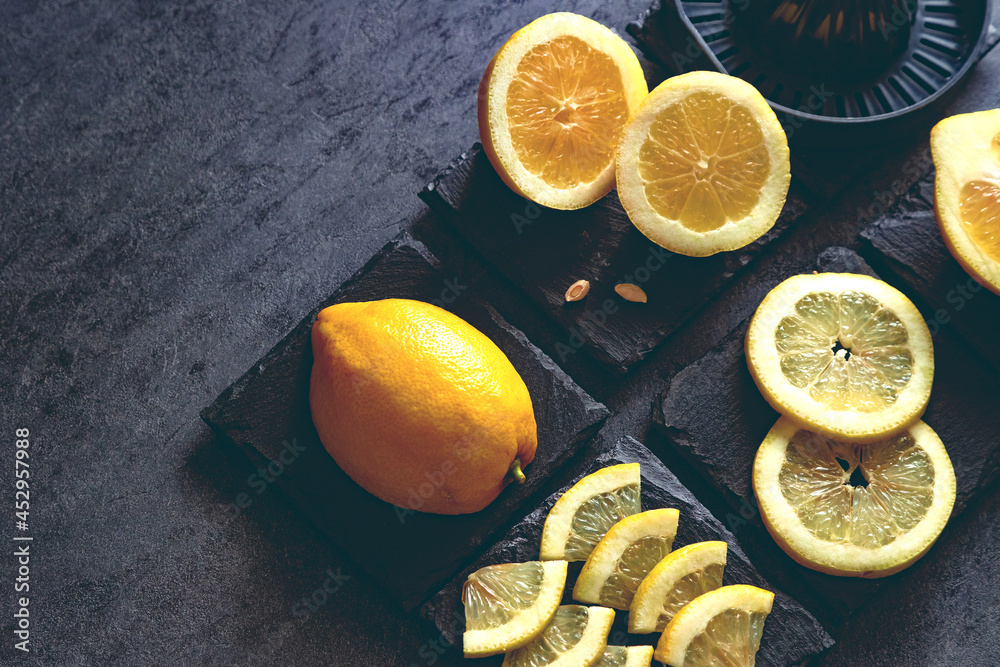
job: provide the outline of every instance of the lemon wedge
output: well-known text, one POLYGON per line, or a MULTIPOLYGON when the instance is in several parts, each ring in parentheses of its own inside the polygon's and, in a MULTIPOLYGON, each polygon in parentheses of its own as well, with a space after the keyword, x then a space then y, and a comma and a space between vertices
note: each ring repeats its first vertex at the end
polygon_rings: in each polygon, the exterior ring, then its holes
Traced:
POLYGON ((465 657, 479 657, 497 654, 525 645, 539 635, 555 614, 561 600, 566 580, 568 562, 564 561, 533 562, 495 565, 479 569, 470 575, 464 585, 462 595, 465 609, 466 629, 462 637, 465 657))
POLYGON ((572 561, 586 560, 595 546, 615 523, 640 511, 640 467, 638 462, 607 467, 583 478, 561 496, 549 512, 542 530, 540 556, 542 560, 561 559, 572 561))

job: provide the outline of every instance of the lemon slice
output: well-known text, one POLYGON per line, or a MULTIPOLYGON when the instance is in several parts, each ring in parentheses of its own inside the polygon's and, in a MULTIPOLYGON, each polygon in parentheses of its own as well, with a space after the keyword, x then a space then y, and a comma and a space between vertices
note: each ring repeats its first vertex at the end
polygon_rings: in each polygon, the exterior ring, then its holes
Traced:
POLYGON ((813 274, 792 276, 769 292, 753 316, 746 337, 746 353, 749 370, 765 398, 778 411, 815 431, 837 438, 861 442, 875 441, 905 430, 922 415, 929 399, 934 367, 931 334, 917 309, 902 293, 880 280, 856 274, 813 274))
POLYGON ((578 601, 603 605, 617 609, 628 610, 641 581, 671 550, 677 527, 679 511, 668 508, 651 510, 625 518, 611 528, 589 556, 578 578, 573 591, 573 598, 578 601))
POLYGON ((615 523, 640 511, 640 468, 638 462, 607 467, 583 478, 560 497, 550 511, 544 524, 541 539, 541 560, 560 559, 571 561, 586 560, 595 546, 615 523))
POLYGON ((590 667, 650 667, 654 650, 652 646, 608 646, 601 657, 590 667))
POLYGON ((936 169, 935 188, 935 209, 942 236, 951 253, 969 274, 993 292, 1000 294, 1000 108, 946 118, 937 124, 931 132, 931 152, 936 169))
POLYGON ((772 228, 783 207, 790 182, 789 149, 784 131, 765 99, 753 86, 738 78, 715 72, 697 71, 669 78, 649 94, 622 133, 617 156, 617 185, 619 198, 633 224, 653 242, 672 251, 690 256, 705 256, 746 246, 772 228))
POLYGON ((595 201, 614 188, 616 146, 622 127, 649 91, 639 61, 629 46, 611 30, 587 18, 571 13, 555 13, 539 18, 514 34, 493 58, 480 84, 478 110, 479 128, 484 150, 499 175, 514 191, 542 205, 559 209, 578 209, 595 201))
POLYGON ((631 604, 629 618, 629 632, 640 634, 663 631, 667 624, 680 609, 698 596, 721 587, 727 554, 727 543, 720 541, 708 541, 688 545, 669 554, 654 567, 640 584, 631 604))
POLYGON ((950 518, 955 499, 956 481, 949 456, 937 434, 923 422, 917 422, 905 432, 882 441, 861 446, 832 440, 803 429, 784 417, 775 424, 757 452, 753 472, 753 487, 765 524, 777 543, 795 560, 808 567, 831 574, 876 578, 900 571, 919 559, 933 544, 950 518))
POLYGON ((722 587, 698 597, 680 610, 667 626, 658 643, 654 655, 656 659, 672 667, 753 667, 763 631, 764 622, 772 607, 774 593, 749 585, 733 585, 722 587))
POLYGON ((502 663, 502 667, 572 667, 589 666, 603 654, 614 617, 614 611, 603 607, 588 607, 576 605, 566 605, 560 607, 540 635, 524 647, 508 652, 502 663))
POLYGON ((564 561, 533 562, 495 565, 482 568, 471 574, 463 586, 463 601, 465 608, 466 629, 462 637, 465 657, 479 657, 501 653, 528 643, 542 631, 555 614, 561 600, 566 578, 568 562, 564 561))

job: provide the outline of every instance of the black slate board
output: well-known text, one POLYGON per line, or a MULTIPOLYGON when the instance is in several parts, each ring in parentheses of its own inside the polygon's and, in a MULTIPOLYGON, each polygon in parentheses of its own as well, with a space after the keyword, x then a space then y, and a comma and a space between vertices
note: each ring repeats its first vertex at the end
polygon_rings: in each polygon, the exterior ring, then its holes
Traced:
MULTIPOLYGON (((743 346, 746 321, 704 357, 677 373, 654 405, 653 421, 658 431, 727 499, 735 514, 763 529, 751 486, 752 463, 758 447, 779 416, 764 400, 747 370, 743 346)), ((949 451, 957 478, 957 495, 953 517, 960 513, 973 498, 997 477, 1000 467, 1000 413, 995 409, 1000 387, 997 377, 959 342, 945 332, 935 337, 935 376, 931 399, 924 418, 941 437, 949 451)), ((832 608, 844 616, 863 605, 886 581, 827 576, 789 562, 789 567, 795 568, 832 608)), ((829 248, 817 260, 817 271, 875 274, 855 252, 842 248, 829 248)), ((933 549, 926 558, 935 558, 933 549)))
MULTIPOLYGON (((674 548, 705 540, 723 540, 729 544, 724 584, 751 584, 776 592, 774 606, 767 620, 757 662, 759 666, 796 664, 829 648, 834 642, 818 622, 799 603, 771 586, 750 562, 737 543, 736 539, 644 445, 627 435, 597 458, 585 472, 541 503, 538 508, 513 527, 499 542, 428 601, 421 609, 421 614, 437 625, 447 642, 460 644, 464 623, 464 612, 461 600, 462 585, 469 573, 491 564, 537 560, 542 527, 549 510, 561 494, 581 477, 604 467, 624 463, 640 462, 642 508, 647 509, 674 507, 681 513, 674 548)), ((660 635, 627 635, 627 612, 618 611, 610 636, 612 644, 654 644, 660 635)), ((572 603, 570 593, 583 563, 572 563, 563 600, 572 603)), ((499 657, 492 659, 499 664, 499 657)))
POLYGON ((894 207, 862 232, 868 248, 876 253, 871 259, 879 268, 883 266, 899 277, 907 287, 919 294, 931 310, 927 321, 932 333, 944 328, 953 328, 999 370, 1000 362, 1000 297, 977 283, 952 256, 943 242, 934 213, 934 173, 932 169, 920 179, 894 207))
POLYGON ((608 414, 606 407, 592 399, 549 359, 455 276, 444 270, 422 244, 405 236, 386 245, 362 269, 304 319, 291 332, 201 414, 206 423, 244 449, 256 465, 279 467, 286 442, 305 449, 273 477, 306 515, 408 609, 414 608, 476 555, 489 535, 506 524, 517 509, 595 432, 608 414), (440 516, 403 510, 373 497, 354 483, 325 451, 314 429, 307 402, 312 356, 309 332, 317 311, 336 302, 375 300, 391 296, 435 302, 463 318, 492 339, 508 357, 530 389, 538 427, 538 449, 534 461, 526 469, 527 483, 508 486, 488 508, 471 516, 440 516))
POLYGON ((775 226, 768 234, 742 249, 705 258, 694 258, 671 253, 650 242, 631 224, 614 191, 591 206, 575 211, 558 211, 540 207, 514 193, 502 182, 478 143, 422 191, 420 196, 504 275, 523 290, 566 330, 566 338, 555 347, 561 362, 582 347, 615 374, 625 373, 681 326, 806 211, 806 204, 792 191, 775 226), (616 295, 613 288, 619 282, 634 282, 647 291, 648 304, 629 303, 616 295), (565 304, 565 290, 579 278, 591 281, 590 293, 583 301, 565 304))

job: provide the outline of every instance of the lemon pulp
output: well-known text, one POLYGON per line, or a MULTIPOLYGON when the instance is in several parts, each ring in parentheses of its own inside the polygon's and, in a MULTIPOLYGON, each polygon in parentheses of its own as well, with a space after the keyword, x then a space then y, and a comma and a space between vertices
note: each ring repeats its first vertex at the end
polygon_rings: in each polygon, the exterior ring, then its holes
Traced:
POLYGON ((579 643, 588 624, 588 612, 586 607, 573 605, 560 607, 552 620, 545 628, 540 636, 527 646, 508 653, 504 663, 512 667, 543 667, 553 662, 579 643))
POLYGON ((775 340, 782 372, 791 384, 799 388, 807 388, 811 397, 831 409, 876 412, 894 404, 900 393, 910 380, 914 362, 912 354, 906 346, 908 335, 906 327, 894 312, 885 308, 872 296, 854 291, 838 293, 823 292, 807 294, 795 304, 794 313, 783 318, 775 330, 775 340))
POLYGON ((627 547, 619 559, 614 572, 606 580, 600 592, 600 605, 623 609, 628 609, 636 591, 643 578, 654 568, 656 564, 670 553, 674 536, 669 537, 657 536, 647 536, 635 541, 627 547))
POLYGON ((593 496, 579 506, 573 517, 571 534, 566 544, 564 558, 568 560, 586 560, 595 546, 613 525, 622 519, 641 512, 639 485, 630 484, 610 492, 593 496))
MULTIPOLYGON (((960 216, 963 224, 970 237, 979 248, 994 260, 1000 261, 1000 185, 986 181, 976 180, 968 183, 962 188, 960 195, 960 216)), ((1000 150, 997 145, 998 136, 994 138, 993 146, 995 150, 1000 150)))
POLYGON ((750 214, 756 205, 770 172, 769 155, 759 123, 746 108, 717 93, 697 92, 659 112, 639 153, 639 169, 648 202, 659 215, 677 221, 692 231, 705 232, 719 228, 728 222, 742 220, 750 214))
POLYGON ((607 646, 602 656, 594 667, 626 667, 628 659, 628 648, 621 646, 607 646))
POLYGON ((593 48, 577 37, 561 36, 536 46, 521 59, 507 93, 506 107, 510 136, 514 150, 525 169, 554 188, 567 189, 596 180, 612 160, 621 129, 630 115, 619 67, 610 56, 593 48))
POLYGON ((874 549, 888 545, 908 532, 926 516, 934 501, 934 467, 928 455, 908 432, 879 443, 862 446, 838 442, 804 430, 799 430, 789 443, 779 474, 779 486, 782 494, 806 530, 824 542, 874 549))
POLYGON ((471 574, 463 588, 463 600, 466 609, 467 630, 487 630, 505 625, 521 610, 531 607, 539 596, 544 576, 542 564, 537 562, 496 565, 471 574))
POLYGON ((656 631, 661 633, 680 609, 700 595, 721 587, 724 573, 724 564, 712 563, 702 570, 688 574, 676 581, 673 587, 664 598, 660 615, 656 625, 656 631))
POLYGON ((687 647, 684 660, 685 667, 699 667, 703 666, 722 667, 752 667, 755 663, 755 656, 760 644, 764 623, 768 614, 764 612, 753 612, 737 609, 728 609, 718 614, 709 621, 704 631, 693 638, 687 647))

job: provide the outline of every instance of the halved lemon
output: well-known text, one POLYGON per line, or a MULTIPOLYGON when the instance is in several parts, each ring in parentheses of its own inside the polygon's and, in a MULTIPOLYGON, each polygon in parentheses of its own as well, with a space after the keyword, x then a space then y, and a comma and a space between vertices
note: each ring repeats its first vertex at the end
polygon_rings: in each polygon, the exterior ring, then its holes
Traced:
POLYGON ((934 366, 931 335, 920 313, 905 295, 882 281, 863 275, 830 273, 792 276, 770 291, 753 316, 746 337, 746 354, 749 370, 766 400, 779 412, 813 430, 835 438, 860 442, 872 442, 904 431, 922 416, 930 395, 934 366))
POLYGON ((606 646, 603 655, 590 667, 650 667, 654 650, 652 646, 606 646))
POLYGON ((765 99, 753 86, 738 78, 715 72, 697 71, 669 78, 650 93, 622 132, 617 155, 617 185, 619 198, 633 224, 653 242, 672 251, 691 256, 703 256, 738 249, 759 238, 773 226, 783 207, 790 182, 789 149, 784 131, 765 99))
POLYGON ((956 481, 950 458, 938 435, 921 420, 904 432, 876 443, 861 445, 836 441, 801 428, 787 418, 780 418, 757 451, 753 471, 753 487, 766 527, 779 545, 794 559, 805 566, 830 574, 873 578, 886 576, 906 568, 927 552, 942 531, 952 513, 956 492, 956 481))
POLYGON ((1000 294, 1000 108, 954 116, 940 121, 931 132, 931 151, 936 170, 935 187, 935 209, 942 236, 951 253, 969 274, 993 292, 1000 294))
POLYGON ((679 512, 674 508, 651 510, 630 516, 612 526, 590 554, 578 578, 573 590, 573 598, 578 601, 597 604, 623 610, 628 610, 641 581, 671 550, 677 528, 679 512))
POLYGON ((725 586, 700 596, 684 607, 672 619, 659 639, 654 655, 656 659, 672 667, 716 667, 720 665, 736 667, 753 667, 763 632, 764 623, 772 608, 774 593, 749 585, 725 586))
POLYGON ((498 654, 524 645, 539 635, 556 613, 560 603, 566 579, 568 562, 563 561, 534 562, 495 565, 482 568, 471 574, 463 586, 463 601, 465 608, 466 629, 462 637, 465 657, 478 657, 498 654))
POLYGON ((679 610, 698 596, 721 587, 727 554, 727 543, 720 541, 708 541, 691 544, 672 552, 657 564, 641 582, 631 604, 629 616, 629 632, 640 634, 662 631, 679 610))
POLYGON ((503 667, 577 667, 590 665, 602 655, 607 643, 607 637, 614 619, 614 611, 603 607, 588 607, 576 605, 560 606, 550 622, 532 642, 521 648, 508 652, 502 663, 503 667))
POLYGON ((559 209, 578 209, 598 200, 615 186, 615 152, 622 127, 649 91, 637 58, 629 46, 611 30, 587 18, 569 12, 545 15, 516 32, 491 60, 479 87, 478 113, 480 134, 485 152, 499 175, 514 191, 544 206, 559 209))
POLYGON ((542 560, 563 559, 569 561, 585 560, 611 527, 621 520, 640 511, 640 467, 638 462, 607 467, 583 478, 561 496, 549 512, 542 530, 540 556, 542 560))

